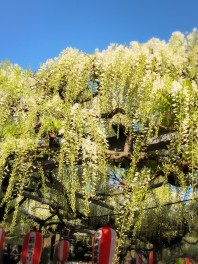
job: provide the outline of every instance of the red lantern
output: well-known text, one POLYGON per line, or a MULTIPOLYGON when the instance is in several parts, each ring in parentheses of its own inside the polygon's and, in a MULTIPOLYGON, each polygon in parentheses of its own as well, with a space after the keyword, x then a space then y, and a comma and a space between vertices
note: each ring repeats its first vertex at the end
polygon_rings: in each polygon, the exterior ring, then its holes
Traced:
POLYGON ((4 228, 0 228, 0 251, 2 251, 4 247, 5 233, 5 229, 4 228))
POLYGON ((149 254, 149 264, 154 264, 154 252, 152 250, 149 254))
POLYGON ((184 258, 185 262, 185 264, 191 264, 190 258, 184 258))
POLYGON ((65 240, 60 240, 58 244, 58 259, 62 264, 63 262, 64 264, 65 260, 66 262, 69 254, 69 241, 65 240))
POLYGON ((42 248, 42 243, 43 241, 41 233, 37 231, 31 231, 33 232, 29 232, 25 235, 24 240, 22 251, 22 264, 38 264, 40 260, 42 248))
POLYGON ((94 235, 93 246, 92 255, 93 253, 92 259, 92 263, 95 264, 106 264, 113 263, 113 260, 115 255, 117 235, 115 231, 109 226, 104 226, 96 231, 94 235))

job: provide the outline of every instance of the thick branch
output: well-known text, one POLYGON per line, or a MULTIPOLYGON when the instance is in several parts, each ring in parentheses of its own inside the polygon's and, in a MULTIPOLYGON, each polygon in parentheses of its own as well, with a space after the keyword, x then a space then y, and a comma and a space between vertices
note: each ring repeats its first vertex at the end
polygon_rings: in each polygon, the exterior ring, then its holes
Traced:
MULTIPOLYGON (((46 184, 49 188, 53 188, 57 190, 62 192, 64 194, 65 192, 62 185, 58 180, 53 177, 51 177, 51 179, 52 183, 46 182, 46 184)), ((105 208, 112 210, 114 210, 114 207, 94 198, 90 197, 89 200, 94 204, 102 207, 105 208)), ((77 192, 75 194, 77 199, 81 199, 83 200, 85 199, 84 195, 77 192)))
POLYGON ((104 113, 101 114, 101 118, 104 118, 109 119, 116 115, 116 114, 120 113, 121 114, 125 114, 125 110, 121 108, 116 108, 112 110, 112 111, 104 113))
POLYGON ((27 198, 41 203, 41 204, 45 204, 48 205, 53 208, 65 210, 65 208, 64 207, 57 204, 55 204, 55 203, 43 198, 37 196, 27 192, 23 192, 22 195, 23 196, 27 198))

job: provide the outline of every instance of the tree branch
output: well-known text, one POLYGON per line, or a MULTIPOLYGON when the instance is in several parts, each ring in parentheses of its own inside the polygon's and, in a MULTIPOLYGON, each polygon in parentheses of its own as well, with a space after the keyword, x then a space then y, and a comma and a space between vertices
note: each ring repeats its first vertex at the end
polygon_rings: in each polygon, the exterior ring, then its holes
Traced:
POLYGON ((116 114, 120 113, 121 114, 125 114, 126 113, 124 109, 120 108, 116 108, 112 110, 112 111, 104 113, 101 114, 101 118, 104 118, 109 119, 116 115, 116 114))

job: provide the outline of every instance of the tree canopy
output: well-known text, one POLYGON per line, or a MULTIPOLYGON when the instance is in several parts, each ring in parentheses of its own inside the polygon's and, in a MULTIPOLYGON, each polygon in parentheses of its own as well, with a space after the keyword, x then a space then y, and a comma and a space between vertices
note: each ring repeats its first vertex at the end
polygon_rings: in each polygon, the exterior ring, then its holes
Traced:
POLYGON ((53 223, 60 224, 70 229, 72 225, 71 220, 75 218, 80 227, 87 226, 94 229, 98 226, 113 219, 122 243, 129 233, 134 237, 144 237, 159 234, 175 238, 174 230, 177 226, 179 236, 185 231, 185 226, 190 230, 197 231, 198 148, 198 32, 194 30, 186 35, 176 31, 167 42, 154 38, 143 44, 132 42, 127 46, 113 44, 101 52, 97 50, 94 54, 87 54, 72 48, 67 48, 57 57, 48 61, 35 73, 21 69, 18 65, 13 65, 8 62, 2 62, 0 68, 0 183, 1 189, 0 198, 1 224, 9 223, 11 230, 20 218, 29 217, 43 228, 53 223), (37 217, 27 209, 29 199, 47 205, 48 210, 39 211, 41 215, 37 217))

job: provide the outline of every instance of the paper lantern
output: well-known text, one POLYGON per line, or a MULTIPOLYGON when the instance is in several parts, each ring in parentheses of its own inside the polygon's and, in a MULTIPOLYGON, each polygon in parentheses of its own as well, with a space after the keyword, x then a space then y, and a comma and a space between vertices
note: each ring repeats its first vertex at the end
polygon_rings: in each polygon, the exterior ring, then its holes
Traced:
POLYGON ((4 247, 5 233, 5 229, 4 228, 0 228, 0 251, 2 251, 4 247))
POLYGON ((92 255, 93 253, 92 259, 92 263, 95 264, 112 264, 115 255, 116 247, 117 234, 116 233, 110 226, 104 226, 96 231, 94 235, 93 246, 93 250, 92 255))
POLYGON ((152 250, 149 254, 149 264, 154 264, 154 252, 152 250))
POLYGON ((185 264, 191 264, 190 258, 184 258, 185 262, 185 264))
POLYGON ((60 240, 58 244, 58 259, 62 264, 63 262, 64 264, 65 260, 66 262, 69 254, 69 241, 67 240, 60 240))
POLYGON ((24 238, 24 241, 22 251, 22 264, 39 264, 40 259, 42 250, 42 241, 43 243, 42 234, 39 232, 37 231, 27 232, 24 238))

